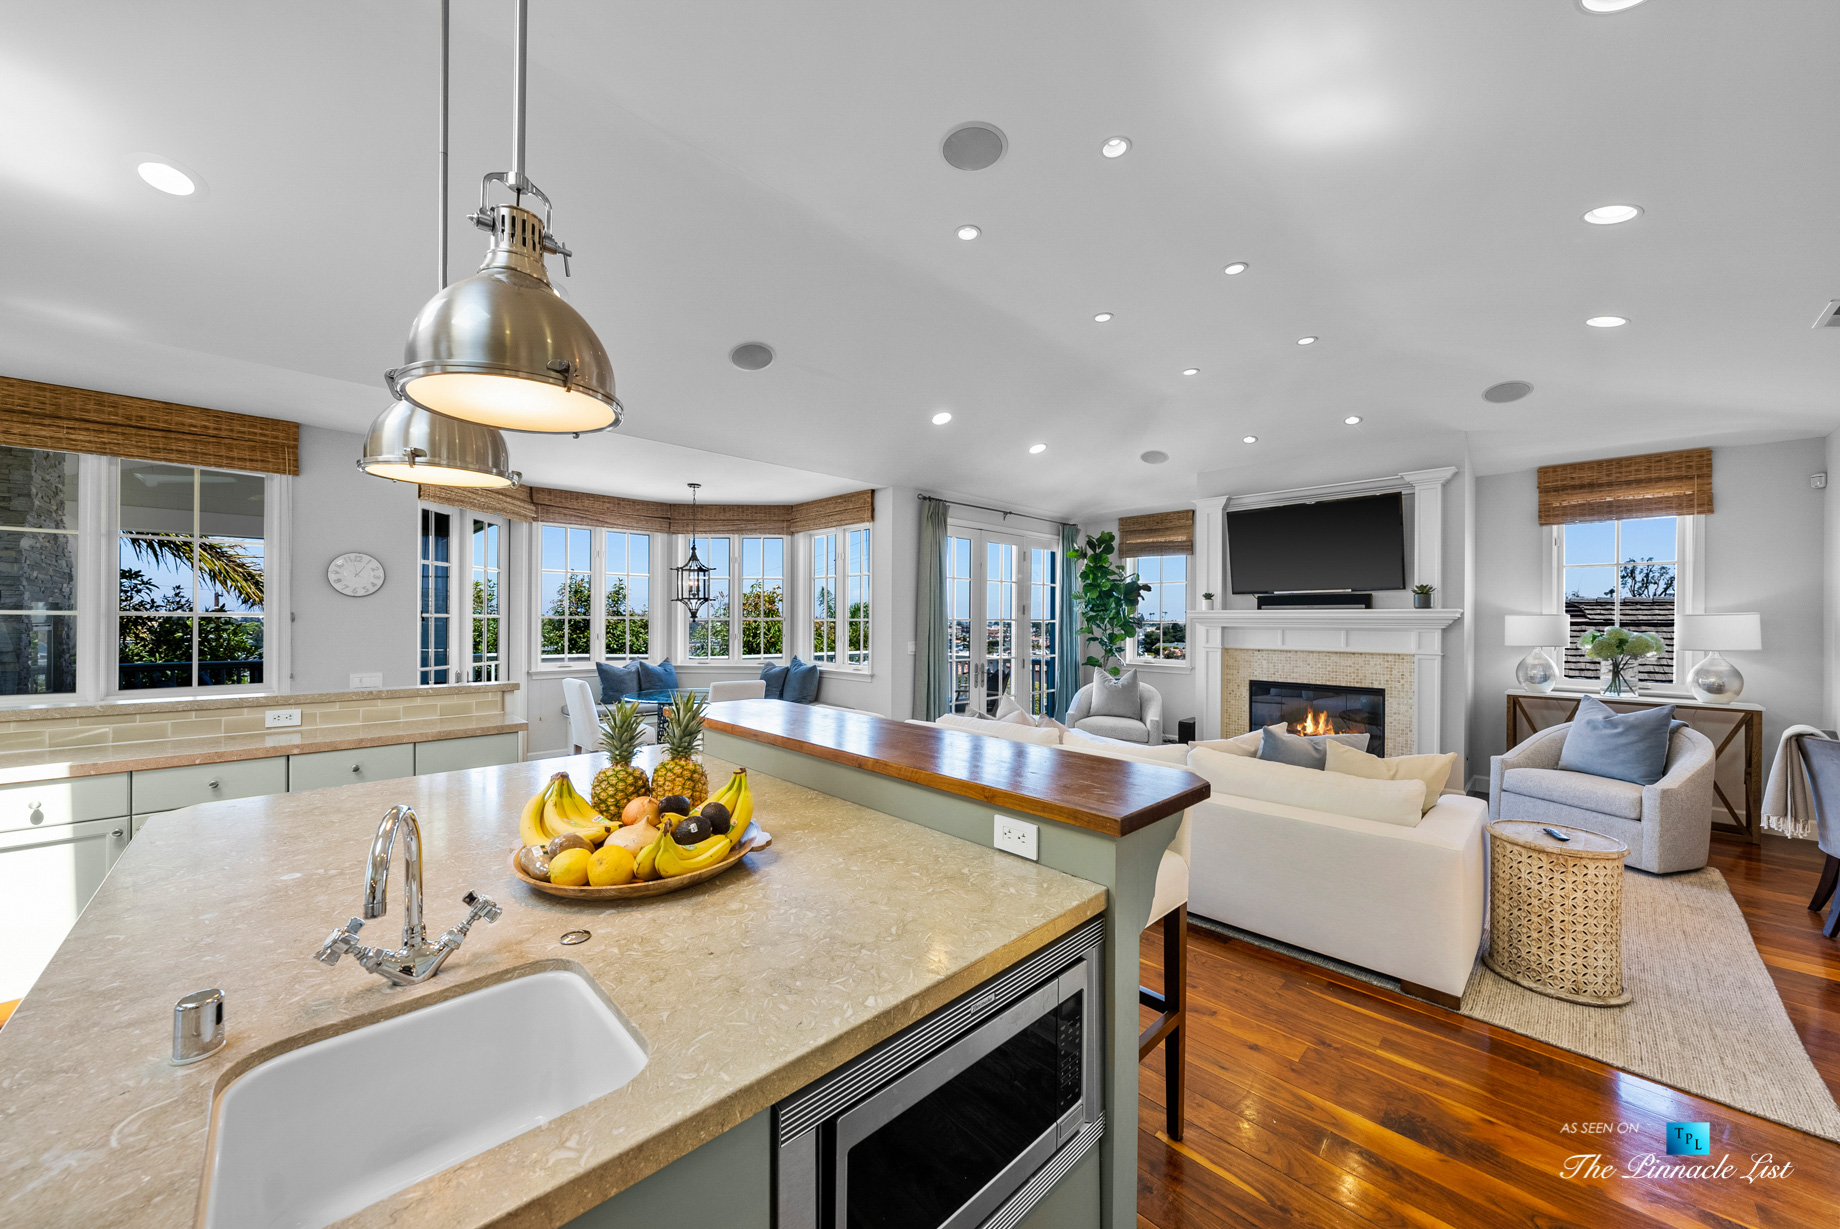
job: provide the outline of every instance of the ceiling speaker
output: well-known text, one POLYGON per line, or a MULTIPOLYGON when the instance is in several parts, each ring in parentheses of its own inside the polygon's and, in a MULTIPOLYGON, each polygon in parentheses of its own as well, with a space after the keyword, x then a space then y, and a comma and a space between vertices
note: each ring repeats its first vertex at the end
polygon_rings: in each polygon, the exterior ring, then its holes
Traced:
POLYGON ((738 345, 731 351, 730 358, 733 365, 743 370, 754 371, 763 369, 773 362, 775 355, 774 351, 764 343, 751 342, 738 345))
POLYGON ((986 169, 999 160, 1007 150, 1007 140, 1003 133, 993 125, 981 123, 967 123, 956 128, 945 137, 941 149, 942 155, 947 163, 960 170, 975 171, 986 169))
POLYGON ((1169 457, 1167 452, 1160 450, 1149 450, 1140 454, 1140 461, 1149 464, 1162 464, 1168 461, 1169 457))
POLYGON ((1490 386, 1482 394, 1484 400, 1493 403, 1506 403, 1516 401, 1528 395, 1534 389, 1530 383, 1523 381, 1507 381, 1490 386))

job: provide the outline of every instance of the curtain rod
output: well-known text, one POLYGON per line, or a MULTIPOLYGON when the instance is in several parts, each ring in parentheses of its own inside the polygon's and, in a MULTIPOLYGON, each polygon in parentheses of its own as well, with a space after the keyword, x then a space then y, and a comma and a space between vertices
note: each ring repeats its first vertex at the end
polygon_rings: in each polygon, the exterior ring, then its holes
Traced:
POLYGON ((1078 528, 1078 522, 1068 522, 1049 517, 1017 512, 1011 510, 955 500, 943 499, 925 494, 920 494, 917 498, 923 502, 937 502, 948 505, 993 512, 1007 518, 1015 516, 1042 521, 1046 523, 1078 528))

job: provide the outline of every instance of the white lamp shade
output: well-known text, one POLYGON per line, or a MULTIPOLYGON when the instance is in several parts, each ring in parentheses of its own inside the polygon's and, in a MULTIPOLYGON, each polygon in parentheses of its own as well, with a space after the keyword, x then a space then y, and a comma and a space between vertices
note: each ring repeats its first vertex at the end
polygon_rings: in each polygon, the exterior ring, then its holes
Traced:
POLYGON ((1761 615, 1755 611, 1718 614, 1682 615, 1678 617, 1677 648, 1696 651, 1761 651, 1761 615))
POLYGON ((1547 615, 1509 615, 1504 617, 1504 644, 1508 646, 1531 647, 1550 647, 1570 644, 1569 619, 1565 614, 1547 615))

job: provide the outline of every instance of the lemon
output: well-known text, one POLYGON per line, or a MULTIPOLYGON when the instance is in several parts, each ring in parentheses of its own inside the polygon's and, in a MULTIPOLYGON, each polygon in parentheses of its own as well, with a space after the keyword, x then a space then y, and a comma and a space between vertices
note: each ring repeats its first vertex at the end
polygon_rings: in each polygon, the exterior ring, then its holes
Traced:
POLYGON ((551 860, 549 878, 553 884, 564 886, 580 886, 588 883, 591 855, 588 850, 579 848, 568 848, 557 855, 551 860))
POLYGON ((635 859, 627 849, 618 845, 605 845, 591 856, 587 870, 588 882, 593 886, 611 886, 627 884, 633 880, 635 872, 635 859))

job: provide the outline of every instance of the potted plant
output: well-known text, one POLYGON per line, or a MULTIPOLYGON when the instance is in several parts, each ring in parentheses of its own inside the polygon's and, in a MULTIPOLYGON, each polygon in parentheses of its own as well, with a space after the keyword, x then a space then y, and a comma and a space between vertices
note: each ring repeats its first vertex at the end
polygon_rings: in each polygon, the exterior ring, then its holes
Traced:
POLYGON ((1083 664, 1117 677, 1122 670, 1112 662, 1122 660, 1129 638, 1137 633, 1137 601, 1150 587, 1140 582, 1136 573, 1128 573, 1113 558, 1116 540, 1111 530, 1087 537, 1084 545, 1069 550, 1067 559, 1080 567, 1074 601, 1080 620, 1081 644, 1098 646, 1098 654, 1085 657, 1083 664))
POLYGON ((1429 584, 1421 584, 1413 586, 1412 591, 1414 608, 1425 609, 1431 608, 1433 595, 1435 591, 1435 587, 1429 584))
POLYGON ((1606 663, 1605 681, 1600 693, 1607 696, 1633 696, 1639 694, 1636 673, 1636 662, 1640 659, 1658 655, 1665 648, 1660 637, 1649 633, 1633 632, 1617 627, 1585 631, 1579 639, 1579 646, 1589 657, 1606 663))
POLYGON ((1202 596, 1205 604, 1204 608, 1208 610, 1215 610, 1215 595, 1211 592, 1204 592, 1202 596))

